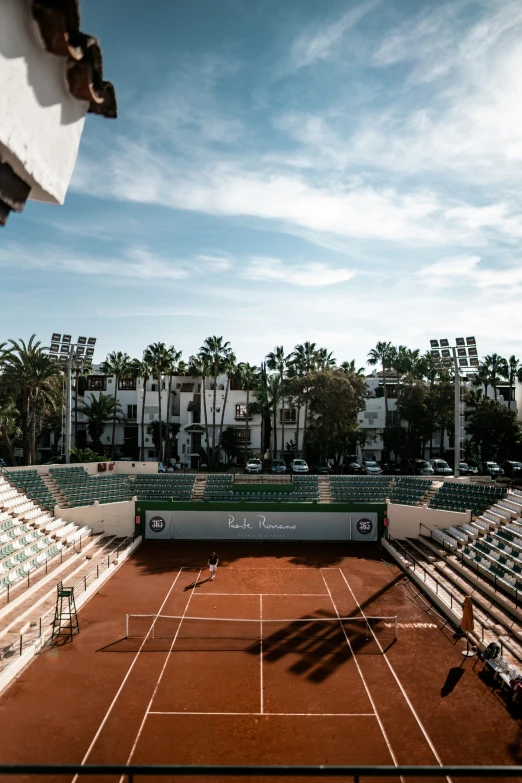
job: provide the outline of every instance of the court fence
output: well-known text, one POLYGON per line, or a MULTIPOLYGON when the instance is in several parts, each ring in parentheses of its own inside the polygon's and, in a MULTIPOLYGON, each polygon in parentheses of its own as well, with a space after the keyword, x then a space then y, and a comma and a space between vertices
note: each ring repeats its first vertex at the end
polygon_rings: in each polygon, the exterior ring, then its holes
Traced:
POLYGON ((391 766, 368 765, 362 766, 325 766, 321 765, 309 766, 288 765, 282 766, 253 765, 249 766, 221 765, 87 765, 76 764, 32 765, 26 764, 18 765, 0 764, 0 780, 5 776, 34 776, 35 781, 53 775, 70 776, 117 776, 132 783, 146 776, 167 780, 173 780, 179 777, 191 777, 198 776, 207 777, 228 776, 242 778, 258 777, 263 778, 283 778, 292 777, 315 778, 335 777, 344 779, 347 783, 365 783, 372 778, 421 778, 444 779, 450 781, 454 778, 479 779, 517 779, 522 775, 522 766, 416 766, 409 765, 391 766))

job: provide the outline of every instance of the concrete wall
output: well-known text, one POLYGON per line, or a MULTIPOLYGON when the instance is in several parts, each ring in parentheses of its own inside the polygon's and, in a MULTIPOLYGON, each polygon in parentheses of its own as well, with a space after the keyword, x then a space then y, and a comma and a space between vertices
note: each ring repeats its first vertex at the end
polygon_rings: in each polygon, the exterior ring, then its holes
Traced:
POLYGON ((88 104, 72 97, 67 87, 65 59, 46 52, 39 36, 38 28, 31 15, 29 2, 25 0, 0 0, 0 157, 10 164, 15 173, 32 187, 29 198, 54 203, 63 203, 76 160, 88 104))
POLYGON ((470 513, 462 513, 431 509, 426 506, 413 506, 389 503, 388 507, 389 533, 393 538, 402 539, 408 537, 416 537, 421 533, 427 534, 427 530, 441 529, 470 522, 470 513))
POLYGON ((96 504, 92 506, 69 508, 63 508, 56 506, 54 512, 55 516, 80 525, 87 525, 92 528, 94 533, 103 532, 120 537, 125 537, 133 534, 135 529, 135 501, 125 501, 116 503, 104 504, 96 504))

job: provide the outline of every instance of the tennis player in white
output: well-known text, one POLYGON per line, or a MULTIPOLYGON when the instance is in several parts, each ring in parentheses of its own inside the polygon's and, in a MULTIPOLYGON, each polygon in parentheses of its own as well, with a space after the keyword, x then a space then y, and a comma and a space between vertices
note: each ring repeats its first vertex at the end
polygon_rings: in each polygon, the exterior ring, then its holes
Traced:
POLYGON ((217 555, 214 551, 210 556, 208 561, 210 572, 210 579, 213 580, 216 575, 217 567, 219 560, 217 555))

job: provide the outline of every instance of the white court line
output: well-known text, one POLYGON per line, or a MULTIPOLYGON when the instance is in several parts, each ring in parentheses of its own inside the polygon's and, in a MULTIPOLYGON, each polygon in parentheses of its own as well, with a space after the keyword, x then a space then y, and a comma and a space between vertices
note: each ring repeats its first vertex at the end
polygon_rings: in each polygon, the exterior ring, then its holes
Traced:
MULTIPOLYGON (((196 584, 201 574, 202 568, 201 568, 193 588, 190 593, 180 622, 167 654, 151 698, 146 710, 127 761, 127 766, 131 761, 134 753, 142 733, 146 720, 151 709, 152 704, 157 693, 173 648, 179 634, 180 629, 186 614, 190 602, 195 590, 196 584)), ((120 780, 124 781, 125 778, 124 774, 120 780)))
MULTIPOLYGON (((82 766, 86 764, 87 760, 107 721, 112 710, 115 705, 132 670, 147 640, 151 629, 150 628, 136 654, 107 711, 91 743, 81 763, 82 766)), ((162 609, 169 597, 184 567, 180 567, 180 569, 167 593, 167 594, 157 613, 159 615, 162 609)), ((77 773, 73 779, 72 783, 76 783, 79 776, 77 773)))
POLYGON ((202 596, 232 596, 236 597, 243 596, 273 596, 277 597, 281 596, 306 597, 328 597, 328 593, 315 593, 311 594, 305 593, 223 593, 225 592, 218 593, 213 591, 210 593, 205 593, 199 592, 195 593, 195 597, 202 596))
POLYGON ((262 599, 262 595, 260 595, 260 710, 262 714, 264 710, 264 702, 263 679, 263 614, 262 599))
MULTIPOLYGON (((341 624, 342 629, 351 654, 364 687, 378 723, 386 743, 393 762, 394 766, 398 766, 398 763, 381 719, 379 715, 375 704, 352 647, 350 640, 342 623, 341 624)), ((326 588, 330 596, 331 601, 336 614, 340 620, 341 616, 338 611, 321 568, 321 574, 326 588)))
POLYGON ((203 716, 207 715, 212 716, 245 716, 284 717, 293 717, 297 716, 302 717, 376 717, 375 713, 288 713, 254 712, 201 712, 179 711, 154 711, 150 710, 149 715, 196 715, 203 716))
MULTIPOLYGON (((434 756, 439 766, 443 766, 442 761, 437 751, 406 692, 400 680, 375 634, 370 624, 367 624, 394 678, 400 689, 402 694, 412 713, 434 756)), ((337 568, 344 580, 346 585, 358 607, 362 615, 365 616, 363 611, 352 589, 341 568, 337 568)), ((452 783, 451 778, 446 776, 448 783, 452 783)))

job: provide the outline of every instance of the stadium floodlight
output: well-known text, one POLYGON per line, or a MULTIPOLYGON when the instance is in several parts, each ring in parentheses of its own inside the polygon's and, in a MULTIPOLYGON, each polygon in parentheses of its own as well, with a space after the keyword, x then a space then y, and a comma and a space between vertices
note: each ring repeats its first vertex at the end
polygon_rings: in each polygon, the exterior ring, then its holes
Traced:
POLYGON ((440 351, 438 350, 432 349, 431 352, 431 356, 434 358, 440 358, 440 351))
POLYGON ((476 347, 472 347, 468 348, 468 356, 473 356, 477 357, 478 356, 478 352, 476 347))
POLYGON ((82 369, 92 367, 96 337, 79 336, 76 342, 72 342, 72 335, 68 334, 53 333, 49 353, 51 360, 58 363, 66 376, 66 401, 65 439, 63 440, 64 448, 65 464, 70 463, 72 404, 72 370, 74 366, 77 378, 82 369))
POLYGON ((466 344, 469 346, 476 346, 476 341, 474 337, 467 337, 466 340, 466 344))
POLYGON ((459 366, 462 367, 468 367, 468 362, 467 358, 459 358, 459 366))
POLYGON ((430 344, 432 349, 435 348, 439 348, 439 341, 437 340, 430 340, 430 344))
POLYGON ((464 346, 465 344, 465 339, 462 337, 458 337, 460 338, 456 338, 456 346, 464 346))
POLYGON ((451 353, 449 349, 443 349, 441 352, 442 357, 446 359, 449 358, 451 358, 451 353))
POLYGON ((449 346, 449 341, 446 339, 440 339, 440 347, 443 348, 448 348, 449 346))
POLYGON ((460 347, 458 348, 457 349, 457 353, 458 357, 466 357, 467 355, 467 353, 466 348, 462 348, 460 347))
POLYGON ((473 367, 479 367, 479 362, 478 358, 470 357, 469 362, 470 366, 473 367))

